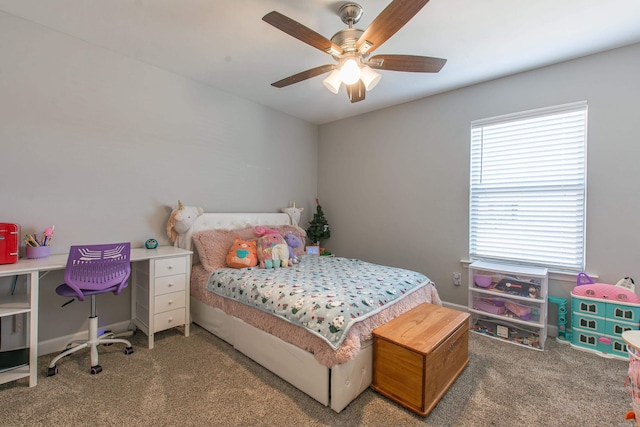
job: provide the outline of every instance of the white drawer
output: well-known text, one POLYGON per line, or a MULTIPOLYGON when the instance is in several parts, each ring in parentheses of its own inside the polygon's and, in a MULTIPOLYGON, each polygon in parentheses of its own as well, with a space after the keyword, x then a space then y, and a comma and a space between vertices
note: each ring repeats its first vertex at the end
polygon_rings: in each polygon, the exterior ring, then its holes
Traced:
POLYGON ((182 291, 186 289, 186 274, 180 274, 178 275, 168 276, 155 279, 155 296, 156 296, 179 291, 182 291))
POLYGON ((161 277, 171 275, 183 274, 186 273, 187 261, 188 257, 177 257, 175 258, 171 258, 161 259, 155 260, 155 277, 161 277))
POLYGON ((185 307, 154 315, 154 332, 158 332, 167 329, 185 324, 185 307))
POLYGON ((185 307, 185 292, 181 291, 162 295, 155 297, 155 312, 156 314, 164 312, 171 310, 185 307))

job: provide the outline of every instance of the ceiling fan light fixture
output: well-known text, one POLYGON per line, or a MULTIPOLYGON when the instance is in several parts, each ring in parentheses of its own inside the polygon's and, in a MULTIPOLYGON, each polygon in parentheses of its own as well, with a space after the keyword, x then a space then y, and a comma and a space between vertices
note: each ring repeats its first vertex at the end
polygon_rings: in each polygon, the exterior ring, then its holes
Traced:
POLYGON ((365 65, 361 70, 361 79, 364 84, 367 91, 371 90, 378 84, 381 79, 382 75, 374 70, 370 67, 365 65))
POLYGON ((329 39, 311 29, 276 11, 270 12, 263 16, 264 21, 285 33, 310 46, 331 55, 336 62, 312 68, 270 84, 278 89, 330 72, 322 82, 331 92, 337 94, 343 82, 351 103, 364 101, 366 92, 371 90, 381 81, 381 75, 373 70, 382 70, 427 73, 437 73, 444 66, 446 59, 412 55, 382 54, 369 58, 370 54, 384 43, 399 30, 421 10, 429 0, 391 0, 387 7, 374 18, 366 29, 362 30, 354 27, 362 15, 362 7, 355 3, 343 3, 338 12, 341 19, 348 27, 337 32, 329 39))
POLYGON ((334 69, 323 81, 323 83, 329 90, 335 94, 339 92, 342 80, 341 79, 340 72, 338 69, 334 69))
POLYGON ((361 70, 359 65, 356 59, 348 58, 342 65, 340 71, 340 77, 343 83, 348 84, 352 84, 357 82, 360 78, 361 74, 361 70))

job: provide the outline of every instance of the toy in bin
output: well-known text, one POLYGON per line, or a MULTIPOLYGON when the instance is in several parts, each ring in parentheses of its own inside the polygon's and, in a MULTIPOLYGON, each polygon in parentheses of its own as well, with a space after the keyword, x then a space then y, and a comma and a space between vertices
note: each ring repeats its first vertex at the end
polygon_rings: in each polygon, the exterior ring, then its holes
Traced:
POLYGON ((474 284, 479 287, 483 288, 487 288, 490 287, 493 281, 493 276, 490 275, 476 274, 474 276, 474 284))
POLYGON ((530 320, 535 317, 530 307, 510 301, 504 301, 500 299, 480 298, 474 304, 474 309, 489 313, 496 315, 504 315, 508 317, 516 317, 522 320, 530 320))
POLYGON ((521 319, 522 320, 531 320, 533 317, 532 311, 530 307, 510 301, 505 302, 505 306, 508 312, 508 313, 521 319))
POLYGON ((482 311, 493 314, 504 314, 506 310, 504 301, 496 299, 488 299, 482 298, 474 303, 474 309, 482 311))
POLYGON ((478 318, 474 325, 474 330, 477 332, 494 337, 499 338, 535 348, 540 348, 539 337, 538 332, 525 326, 519 326, 493 319, 485 318, 478 318))
POLYGON ((509 294, 532 298, 540 298, 540 285, 532 282, 527 282, 521 281, 511 278, 504 278, 496 284, 495 289, 509 294))

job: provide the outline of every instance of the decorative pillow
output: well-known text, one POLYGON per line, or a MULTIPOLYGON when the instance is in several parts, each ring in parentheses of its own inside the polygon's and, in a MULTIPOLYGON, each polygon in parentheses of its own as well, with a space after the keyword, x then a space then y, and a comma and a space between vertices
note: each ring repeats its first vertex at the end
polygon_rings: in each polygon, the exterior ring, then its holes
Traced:
POLYGON ((245 240, 238 238, 236 238, 226 257, 226 263, 228 267, 235 268, 243 268, 256 266, 258 262, 257 257, 256 240, 245 240))
MULTIPOLYGON (((226 257, 236 238, 247 240, 255 239, 254 227, 247 227, 247 228, 227 230, 228 229, 206 230, 198 232, 193 235, 193 242, 196 248, 200 262, 205 269, 212 272, 220 268, 226 267, 226 257)), ((299 227, 291 225, 279 225, 275 226, 265 226, 277 230, 283 235, 290 231, 304 242, 306 238, 306 234, 305 230, 299 227)), ((296 255, 304 255, 304 244, 300 247, 295 249, 296 255)))

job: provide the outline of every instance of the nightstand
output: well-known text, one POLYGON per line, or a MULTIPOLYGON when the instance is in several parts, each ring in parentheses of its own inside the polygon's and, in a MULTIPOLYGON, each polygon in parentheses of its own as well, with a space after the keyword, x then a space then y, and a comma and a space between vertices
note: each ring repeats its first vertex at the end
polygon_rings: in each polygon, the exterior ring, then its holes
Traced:
POLYGON ((154 333, 178 326, 184 326, 184 335, 189 336, 190 317, 189 304, 190 298, 189 289, 191 262, 191 252, 172 247, 159 247, 155 249, 149 249, 149 259, 135 264, 132 296, 132 322, 148 336, 148 345, 151 350, 154 346, 154 333))

